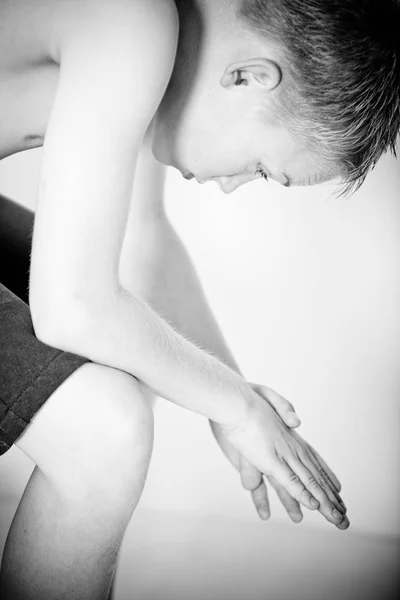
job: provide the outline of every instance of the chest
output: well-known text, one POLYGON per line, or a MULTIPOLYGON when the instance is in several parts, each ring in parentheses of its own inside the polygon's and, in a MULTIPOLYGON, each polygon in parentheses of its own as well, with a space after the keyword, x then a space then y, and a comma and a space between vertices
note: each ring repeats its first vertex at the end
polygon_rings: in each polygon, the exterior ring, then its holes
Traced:
POLYGON ((51 59, 49 50, 51 37, 48 21, 43 14, 44 10, 38 2, 31 3, 20 0, 0 0, 0 158, 27 148, 40 145, 47 125, 58 81, 58 65, 51 59))
POLYGON ((1 88, 0 93, 0 156, 41 145, 43 140, 53 103, 58 81, 58 69, 54 66, 45 66, 15 73, 0 73, 1 88))

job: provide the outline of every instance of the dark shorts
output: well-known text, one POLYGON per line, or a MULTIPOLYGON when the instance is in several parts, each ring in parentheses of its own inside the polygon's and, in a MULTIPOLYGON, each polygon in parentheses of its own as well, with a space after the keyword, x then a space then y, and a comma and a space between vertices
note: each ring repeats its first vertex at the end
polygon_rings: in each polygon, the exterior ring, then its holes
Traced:
POLYGON ((39 341, 34 334, 27 298, 30 244, 33 221, 33 213, 0 196, 0 380, 0 454, 4 453, 20 436, 36 413, 65 379, 84 363, 89 362, 86 358, 58 350, 39 341))

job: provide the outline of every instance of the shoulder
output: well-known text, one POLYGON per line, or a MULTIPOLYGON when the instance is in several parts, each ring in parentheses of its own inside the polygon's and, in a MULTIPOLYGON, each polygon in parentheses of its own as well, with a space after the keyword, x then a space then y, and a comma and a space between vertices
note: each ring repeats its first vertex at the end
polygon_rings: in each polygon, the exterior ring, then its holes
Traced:
POLYGON ((94 47, 100 52, 109 45, 110 52, 116 45, 120 47, 125 46, 127 52, 140 49, 140 44, 145 44, 147 50, 149 45, 153 45, 155 51, 159 50, 163 53, 175 53, 177 43, 179 27, 179 21, 175 2, 171 0, 81 0, 77 2, 62 1, 63 7, 62 21, 57 39, 58 46, 57 51, 62 61, 63 53, 67 52, 73 47, 79 47, 80 51, 94 47))

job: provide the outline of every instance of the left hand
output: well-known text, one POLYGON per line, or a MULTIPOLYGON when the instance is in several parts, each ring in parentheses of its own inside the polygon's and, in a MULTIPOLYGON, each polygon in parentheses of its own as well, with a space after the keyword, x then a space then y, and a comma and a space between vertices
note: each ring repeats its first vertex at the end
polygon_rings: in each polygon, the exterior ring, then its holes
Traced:
MULTIPOLYGON (((226 439, 222 430, 217 423, 210 421, 210 426, 217 441, 227 458, 240 473, 242 485, 246 490, 250 491, 256 509, 260 517, 264 520, 269 519, 271 512, 268 497, 267 487, 261 472, 238 452, 226 439)), ((299 426, 301 422, 294 409, 293 405, 273 390, 265 386, 249 383, 252 388, 273 407, 288 427, 295 428, 299 426)), ((274 489, 292 521, 298 523, 302 520, 303 516, 299 503, 272 477, 266 477, 274 489)), ((324 462, 323 466, 335 488, 340 492, 340 484, 336 477, 324 462)), ((321 457, 317 456, 318 460, 322 461, 321 457)))

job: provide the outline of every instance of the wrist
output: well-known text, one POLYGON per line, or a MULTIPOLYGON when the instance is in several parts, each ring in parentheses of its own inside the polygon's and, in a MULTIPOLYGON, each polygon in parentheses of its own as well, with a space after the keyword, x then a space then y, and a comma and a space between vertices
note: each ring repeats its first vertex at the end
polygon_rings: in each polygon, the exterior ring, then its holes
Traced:
POLYGON ((239 384, 237 389, 237 393, 231 396, 229 406, 229 413, 223 420, 219 418, 218 423, 221 427, 229 429, 235 429, 239 427, 247 420, 250 409, 254 402, 254 400, 257 395, 250 386, 247 381, 239 376, 240 378, 239 384))

